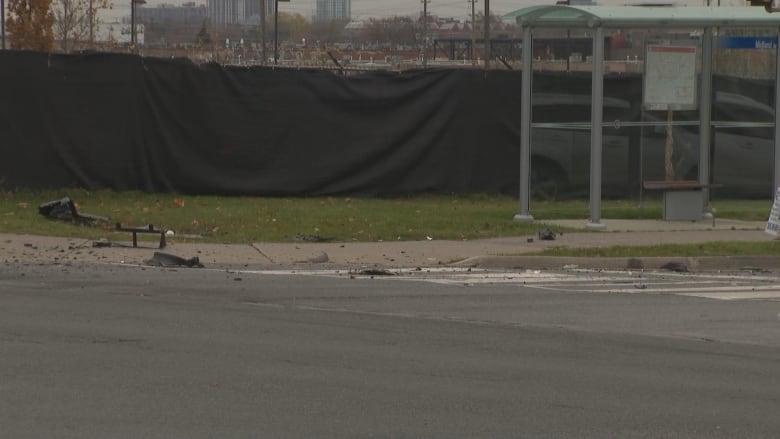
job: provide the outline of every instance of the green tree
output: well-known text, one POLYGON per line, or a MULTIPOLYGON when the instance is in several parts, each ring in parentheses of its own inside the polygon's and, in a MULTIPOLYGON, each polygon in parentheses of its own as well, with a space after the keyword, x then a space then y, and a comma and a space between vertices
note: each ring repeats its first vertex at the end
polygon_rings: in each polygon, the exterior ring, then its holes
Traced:
POLYGON ((8 34, 8 38, 11 48, 19 50, 33 50, 47 52, 52 52, 54 45, 54 33, 53 28, 55 17, 51 10, 52 0, 9 0, 8 5, 9 16, 6 21, 6 26, 8 34))

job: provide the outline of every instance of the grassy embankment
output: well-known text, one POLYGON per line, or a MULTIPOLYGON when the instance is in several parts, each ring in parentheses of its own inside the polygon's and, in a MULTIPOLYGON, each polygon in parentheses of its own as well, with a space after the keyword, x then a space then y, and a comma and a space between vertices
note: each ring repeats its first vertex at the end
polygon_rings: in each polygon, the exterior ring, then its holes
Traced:
MULTIPOLYGON (((175 229, 177 241, 236 243, 259 242, 290 242, 298 235, 317 235, 344 242, 355 241, 422 240, 427 239, 452 240, 534 235, 545 227, 545 219, 588 219, 588 200, 533 202, 530 207, 537 223, 517 223, 511 219, 518 211, 518 201, 510 197, 481 195, 429 195, 389 199, 372 199, 341 197, 306 198, 282 198, 194 196, 129 192, 69 190, 65 191, 13 191, 0 193, 0 232, 25 234, 127 240, 127 234, 113 231, 116 221, 133 227, 151 224, 163 229, 175 229), (49 220, 38 214, 38 205, 68 195, 76 202, 80 212, 110 217, 111 222, 101 227, 75 225, 67 222, 49 220), (196 234, 199 238, 183 238, 196 234)), ((647 248, 577 249, 550 249, 545 254, 575 254, 590 256, 650 255, 722 254, 780 254, 780 242, 770 240, 759 243, 716 243, 704 245, 657 246, 647 248)), ((661 217, 660 200, 646 200, 640 209, 634 200, 604 200, 602 207, 602 219, 656 219, 661 217)), ((764 200, 718 200, 713 203, 719 218, 766 221, 772 202, 764 200)))

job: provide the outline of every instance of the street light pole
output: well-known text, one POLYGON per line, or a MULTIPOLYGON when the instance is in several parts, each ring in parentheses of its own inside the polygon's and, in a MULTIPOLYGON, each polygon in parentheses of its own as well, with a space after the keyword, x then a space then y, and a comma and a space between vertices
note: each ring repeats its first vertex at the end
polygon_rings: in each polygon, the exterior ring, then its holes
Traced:
POLYGON ((136 11, 137 5, 144 4, 147 2, 144 0, 131 0, 131 48, 133 51, 137 51, 137 41, 136 18, 136 11))
POLYGON ((0 0, 0 26, 2 26, 2 31, 0 34, 0 36, 2 40, 2 50, 6 50, 5 41, 5 5, 4 0, 0 0))
POLYGON ((278 63, 278 6, 279 0, 274 0, 275 4, 274 9, 274 64, 277 65, 278 63))
POLYGON ((267 4, 267 0, 260 0, 260 4, 261 8, 260 12, 261 38, 261 46, 262 60, 261 65, 266 65, 267 61, 266 46, 266 26, 267 4))
POLYGON ((135 17, 135 10, 136 0, 131 0, 131 22, 130 37, 131 41, 130 42, 131 50, 135 50, 136 40, 135 17))
POLYGON ((484 38, 485 54, 484 65, 486 70, 490 68, 491 49, 490 36, 490 11, 489 0, 485 0, 484 12, 484 38))

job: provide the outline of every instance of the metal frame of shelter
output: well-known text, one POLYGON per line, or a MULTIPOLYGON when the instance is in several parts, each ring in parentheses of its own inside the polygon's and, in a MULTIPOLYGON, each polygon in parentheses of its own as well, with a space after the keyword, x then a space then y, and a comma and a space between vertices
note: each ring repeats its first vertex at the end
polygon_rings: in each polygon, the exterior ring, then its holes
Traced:
MULTIPOLYGON (((701 72, 699 104, 700 127, 711 127, 713 28, 735 27, 740 28, 776 28, 780 37, 780 14, 771 14, 758 7, 671 7, 624 6, 620 7, 555 5, 527 7, 506 15, 505 18, 514 18, 523 31, 520 173, 520 212, 513 218, 518 221, 533 221, 533 216, 529 213, 530 187, 531 134, 533 29, 590 29, 593 33, 593 53, 591 115, 590 216, 586 228, 599 229, 607 227, 601 220, 602 147, 604 54, 604 29, 609 28, 632 29, 703 29, 701 41, 701 72)), ((775 77, 774 164, 774 189, 780 185, 780 139, 778 133, 780 120, 780 47, 779 43, 775 77)), ((700 129, 698 180, 703 186, 710 182, 709 170, 711 133, 710 129, 700 129)))

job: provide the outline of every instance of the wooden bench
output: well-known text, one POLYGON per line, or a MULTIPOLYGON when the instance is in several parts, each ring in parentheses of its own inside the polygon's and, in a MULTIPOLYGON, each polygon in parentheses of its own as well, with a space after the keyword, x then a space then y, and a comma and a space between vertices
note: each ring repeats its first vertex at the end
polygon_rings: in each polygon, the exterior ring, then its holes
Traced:
POLYGON ((660 181, 643 181, 643 187, 647 190, 658 190, 663 191, 663 220, 700 220, 704 217, 703 213, 705 204, 704 193, 704 189, 716 188, 723 186, 720 184, 703 184, 696 180, 664 180, 660 181))

